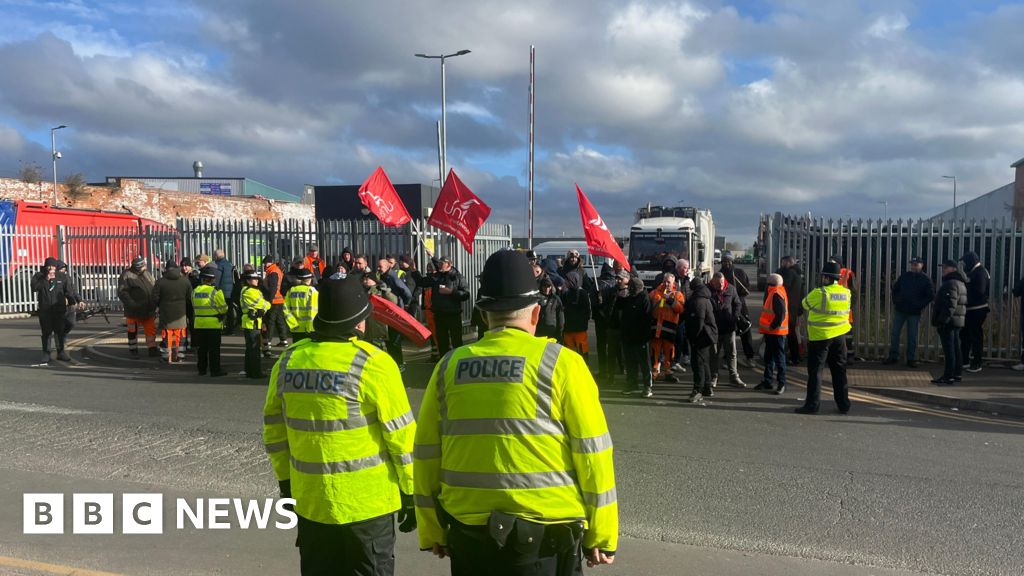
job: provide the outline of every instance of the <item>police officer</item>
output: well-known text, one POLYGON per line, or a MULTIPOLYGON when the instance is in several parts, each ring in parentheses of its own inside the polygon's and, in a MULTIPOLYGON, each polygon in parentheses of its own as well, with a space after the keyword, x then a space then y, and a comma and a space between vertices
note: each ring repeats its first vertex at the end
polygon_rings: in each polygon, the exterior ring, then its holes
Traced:
POLYGON ((199 272, 200 284, 193 289, 191 300, 194 316, 193 342, 197 350, 197 367, 199 375, 206 375, 208 370, 211 377, 220 377, 227 373, 221 369, 221 339, 224 320, 228 311, 228 305, 224 294, 215 284, 218 270, 215 265, 208 265, 199 272))
POLYGON ((319 293, 312 285, 314 275, 311 270, 304 268, 292 269, 292 274, 299 283, 288 290, 285 296, 285 310, 286 318, 290 317, 294 323, 291 332, 294 342, 304 339, 312 338, 314 330, 313 322, 318 312, 319 293))
POLYGON ((416 427, 396 362, 387 354, 361 339, 365 324, 373 309, 357 275, 324 280, 319 284, 321 299, 313 338, 300 341, 287 348, 272 371, 264 412, 264 441, 283 497, 293 497, 298 518, 297 537, 302 575, 390 576, 394 573, 394 512, 399 511, 400 530, 407 532, 414 530, 412 453, 416 427))
MULTIPOLYGON (((260 288, 260 274, 252 269, 242 274, 242 279, 245 284, 240 293, 240 304, 242 312, 241 322, 245 345, 245 375, 249 378, 256 379, 266 377, 261 368, 260 354, 262 319, 266 312, 270 310, 271 304, 264 298, 260 288)), ((265 350, 264 355, 270 355, 265 350)))
POLYGON ((800 304, 807 313, 808 349, 807 353, 808 367, 807 393, 804 405, 795 411, 800 414, 815 414, 819 411, 820 389, 820 371, 826 361, 830 369, 835 400, 840 414, 846 414, 850 408, 846 373, 847 351, 845 335, 851 331, 850 315, 851 305, 851 292, 839 283, 843 268, 835 261, 825 262, 821 275, 821 286, 809 292, 800 304))
POLYGON ((581 547, 590 565, 612 564, 617 544, 618 517, 611 442, 594 378, 580 355, 550 339, 534 337, 540 313, 538 287, 525 254, 505 249, 489 256, 480 278, 480 306, 491 328, 480 341, 448 352, 435 369, 421 405, 414 457, 415 493, 420 547, 442 558, 450 555, 452 575, 582 575, 581 547))

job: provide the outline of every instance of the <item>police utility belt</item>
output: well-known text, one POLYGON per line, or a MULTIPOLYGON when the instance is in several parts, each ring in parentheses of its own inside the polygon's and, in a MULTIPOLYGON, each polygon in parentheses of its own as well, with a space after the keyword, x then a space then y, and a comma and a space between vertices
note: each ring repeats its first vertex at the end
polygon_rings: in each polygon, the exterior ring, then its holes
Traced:
POLYGON ((581 521, 553 524, 541 524, 498 511, 492 512, 486 525, 468 525, 462 523, 447 513, 441 506, 437 508, 442 524, 447 526, 449 532, 455 531, 482 542, 490 539, 500 548, 510 546, 523 556, 537 555, 545 551, 552 553, 581 550, 585 524, 581 521))

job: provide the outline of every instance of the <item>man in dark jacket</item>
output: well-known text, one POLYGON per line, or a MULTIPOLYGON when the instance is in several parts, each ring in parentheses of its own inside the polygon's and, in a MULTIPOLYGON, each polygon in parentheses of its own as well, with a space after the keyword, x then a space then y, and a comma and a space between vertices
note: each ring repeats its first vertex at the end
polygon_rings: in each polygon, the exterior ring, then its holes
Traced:
POLYGON ((42 364, 49 364, 51 351, 50 344, 51 334, 53 337, 56 351, 60 360, 65 361, 71 360, 65 350, 66 318, 69 309, 83 309, 84 305, 68 276, 58 271, 59 263, 55 258, 47 258, 41 270, 31 278, 31 288, 37 295, 37 314, 41 330, 41 338, 43 354, 42 364))
POLYGON ((630 278, 626 295, 616 300, 614 313, 619 324, 620 338, 626 372, 626 384, 622 392, 624 396, 639 393, 646 397, 653 397, 649 343, 651 336, 652 311, 653 307, 642 281, 638 278, 630 278))
MULTIPOLYGON (((215 285, 224 295, 230 295, 234 293, 235 278, 234 277, 234 266, 226 257, 223 249, 217 249, 214 253, 213 264, 216 265, 220 272, 219 276, 215 280, 215 285)), ((240 310, 236 303, 229 302, 229 309, 224 324, 224 334, 229 335, 233 333, 240 310)))
POLYGON ((422 288, 416 284, 415 279, 411 272, 417 267, 411 256, 407 255, 402 255, 399 259, 398 266, 399 268, 398 273, 399 279, 405 282, 411 294, 411 299, 406 306, 406 311, 415 318, 422 318, 421 307, 420 303, 422 298, 422 288))
POLYGON ((965 325, 967 314, 968 290, 965 277, 959 270, 956 261, 948 260, 943 263, 943 274, 942 283, 934 299, 932 311, 932 325, 937 328, 945 360, 943 374, 931 382, 941 385, 950 385, 962 381, 961 372, 963 368, 963 355, 959 340, 961 330, 965 325))
POLYGON ((616 286, 616 271, 622 269, 621 264, 614 262, 614 266, 606 262, 602 264, 600 275, 597 280, 595 292, 592 294, 591 305, 595 329, 599 375, 598 380, 605 378, 605 371, 609 369, 608 365, 610 360, 607 336, 607 320, 605 307, 603 306, 605 295, 616 286))
POLYGON ((788 365, 798 365, 801 360, 801 346, 799 328, 799 319, 803 312, 799 306, 805 295, 805 284, 803 272, 797 265, 797 259, 790 255, 785 255, 780 262, 780 268, 775 272, 783 278, 783 285, 788 296, 788 310, 789 332, 786 338, 787 347, 789 351, 788 358, 788 365))
POLYGON ((625 270, 620 270, 616 275, 614 285, 608 287, 603 291, 602 298, 603 315, 606 319, 606 338, 609 349, 608 356, 607 368, 601 367, 602 383, 609 386, 614 384, 615 376, 625 374, 625 363, 622 346, 622 317, 623 306, 620 302, 628 297, 628 289, 631 277, 625 270))
POLYGON ((187 277, 182 274, 182 270, 172 261, 167 266, 161 278, 156 281, 152 293, 152 303, 158 309, 163 329, 162 337, 167 346, 168 354, 167 359, 169 363, 181 363, 184 352, 184 334, 189 322, 187 313, 191 297, 192 287, 187 277))
POLYGON ((721 361, 723 355, 729 372, 730 382, 737 387, 745 389, 746 385, 739 376, 737 365, 736 332, 738 319, 742 309, 737 291, 725 278, 723 273, 719 272, 713 276, 709 286, 718 334, 718 340, 710 360, 710 370, 712 387, 717 386, 721 361))
POLYGON ((917 368, 916 353, 920 318, 924 309, 931 303, 935 296, 934 285, 929 277, 923 272, 924 262, 919 258, 915 257, 910 260, 909 270, 901 274, 892 288, 892 301, 894 313, 891 330, 889 355, 883 364, 895 364, 899 359, 900 338, 903 326, 907 324, 907 348, 906 355, 908 367, 917 368))
POLYGON ((705 397, 713 397, 711 383, 711 357, 719 338, 711 292, 698 276, 690 282, 691 293, 686 302, 684 310, 685 325, 690 351, 694 385, 689 398, 690 403, 698 403, 705 397))
POLYGON ((1020 339, 1020 362, 1012 367, 1012 369, 1019 372, 1024 371, 1024 275, 1016 282, 1012 294, 1020 300, 1019 305, 1020 327, 1019 331, 1020 339))
POLYGON ((410 272, 418 286, 431 289, 431 309, 434 315, 439 356, 443 357, 450 350, 463 345, 463 315, 462 305, 471 297, 462 275, 452 265, 451 260, 446 256, 435 259, 429 251, 436 271, 428 276, 423 276, 417 271, 410 272))
POLYGON ((578 271, 570 271, 565 275, 566 289, 561 295, 565 319, 565 324, 562 341, 564 345, 581 355, 586 362, 589 358, 588 333, 591 312, 591 301, 589 295, 582 286, 582 280, 578 271))
POLYGON ((141 255, 132 260, 130 267, 124 270, 119 279, 118 286, 118 296, 122 303, 126 320, 129 351, 133 356, 138 356, 138 332, 140 327, 143 329, 150 357, 159 357, 160 353, 156 342, 155 305, 152 301, 152 291, 155 284, 153 277, 147 269, 147 262, 141 255))
POLYGON ((554 287, 550 279, 544 279, 540 285, 540 291, 543 299, 540 303, 541 308, 536 333, 536 337, 551 338, 560 342, 564 331, 565 319, 561 298, 554 293, 554 287))
POLYGON ((964 369, 968 372, 975 373, 982 371, 983 343, 983 327, 989 311, 989 291, 990 277, 989 273, 982 264, 976 253, 969 251, 961 259, 964 264, 964 270, 967 280, 967 298, 965 323, 961 336, 961 343, 963 362, 970 364, 964 369))
MULTIPOLYGON (((736 289, 742 314, 749 322, 750 316, 746 302, 746 298, 750 293, 750 281, 745 271, 735 267, 735 260, 731 251, 723 251, 720 272, 729 284, 736 289)), ((745 360, 745 365, 750 368, 755 368, 755 352, 752 341, 752 333, 747 322, 748 328, 738 335, 742 344, 745 360)))

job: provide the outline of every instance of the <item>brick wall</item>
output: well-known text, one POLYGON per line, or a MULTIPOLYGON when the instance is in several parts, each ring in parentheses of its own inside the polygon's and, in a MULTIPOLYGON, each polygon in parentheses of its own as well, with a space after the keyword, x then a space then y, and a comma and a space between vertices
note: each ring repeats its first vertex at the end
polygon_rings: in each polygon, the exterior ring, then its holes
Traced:
MULTIPOLYGON (((66 207, 120 211, 127 211, 139 216, 172 225, 178 217, 187 218, 238 219, 247 220, 286 220, 290 219, 309 220, 314 219, 314 206, 250 197, 230 197, 208 196, 191 193, 162 191, 143 187, 139 182, 124 180, 121 187, 107 186, 89 186, 81 197, 71 198, 62 184, 58 184, 59 206, 66 207)), ((52 202, 52 181, 31 185, 16 179, 0 179, 0 199, 52 202)))

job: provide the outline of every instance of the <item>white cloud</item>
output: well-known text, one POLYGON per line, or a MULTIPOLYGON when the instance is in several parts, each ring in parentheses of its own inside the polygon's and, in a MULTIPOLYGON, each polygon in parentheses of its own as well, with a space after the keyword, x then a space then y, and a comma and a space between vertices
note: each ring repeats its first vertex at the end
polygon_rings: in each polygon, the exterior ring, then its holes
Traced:
POLYGON ((903 33, 910 26, 910 22, 904 14, 899 13, 878 16, 866 30, 866 34, 873 37, 881 39, 891 39, 896 37, 903 33))

